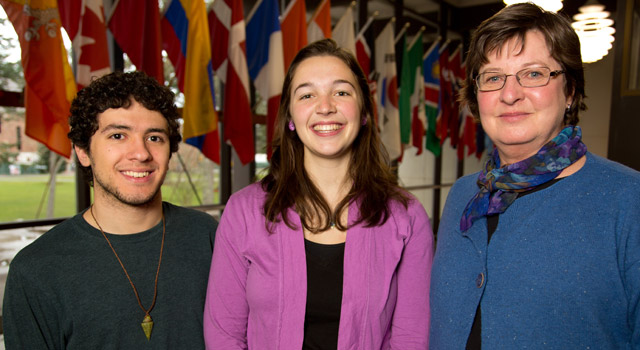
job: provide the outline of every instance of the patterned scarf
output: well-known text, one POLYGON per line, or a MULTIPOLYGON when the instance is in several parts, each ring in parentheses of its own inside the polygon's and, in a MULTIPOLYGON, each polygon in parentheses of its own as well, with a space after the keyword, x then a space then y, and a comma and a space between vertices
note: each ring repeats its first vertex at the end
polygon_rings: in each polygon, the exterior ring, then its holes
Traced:
POLYGON ((585 155, 587 148, 581 140, 581 128, 577 126, 567 126, 553 139, 546 144, 534 155, 524 160, 501 168, 498 152, 495 148, 490 159, 486 162, 484 171, 480 173, 477 182, 480 190, 469 202, 464 210, 460 224, 461 232, 467 231, 477 219, 487 215, 503 213, 515 200, 520 192, 530 190, 557 177, 563 170, 585 155))

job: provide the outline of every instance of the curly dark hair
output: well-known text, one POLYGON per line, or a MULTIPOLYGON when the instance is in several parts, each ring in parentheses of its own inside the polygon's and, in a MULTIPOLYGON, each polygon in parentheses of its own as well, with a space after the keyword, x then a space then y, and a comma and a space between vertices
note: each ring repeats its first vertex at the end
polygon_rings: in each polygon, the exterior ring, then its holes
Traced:
MULTIPOLYGON (((161 113, 167 120, 169 131, 170 149, 171 153, 177 152, 181 138, 178 120, 179 116, 174 100, 175 96, 172 91, 144 73, 136 71, 127 73, 119 72, 114 72, 92 81, 90 85, 79 91, 76 98, 72 101, 69 120, 70 130, 68 137, 74 145, 90 153, 90 144, 91 138, 99 128, 98 115, 109 109, 129 108, 134 100, 149 110, 161 113)), ((93 178, 91 167, 81 167, 85 173, 90 184, 93 178)))

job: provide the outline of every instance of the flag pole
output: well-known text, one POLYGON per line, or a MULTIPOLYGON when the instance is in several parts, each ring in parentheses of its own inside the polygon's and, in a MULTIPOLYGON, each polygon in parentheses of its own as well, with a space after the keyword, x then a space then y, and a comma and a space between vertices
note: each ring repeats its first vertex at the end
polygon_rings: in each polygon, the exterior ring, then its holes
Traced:
POLYGON ((259 7, 262 1, 263 0, 258 0, 251 10, 250 9, 249 15, 245 19, 245 23, 249 23, 251 20, 253 16, 259 7))
POLYGON ((352 1, 345 11, 336 24, 333 28, 332 30, 335 29, 338 24, 339 23, 340 23, 342 19, 345 15, 346 13, 349 9, 353 9, 356 5, 356 1, 352 1))
POLYGON ((105 19, 105 25, 108 25, 120 1, 121 0, 114 0, 109 9, 107 10, 109 10, 105 19))
MULTIPOLYGON (((288 14, 296 3, 296 1, 302 1, 300 0, 293 0, 288 4, 282 13, 280 17, 280 21, 278 22, 282 23, 282 21, 286 18, 288 14)), ((306 20, 305 21, 306 23, 306 20)))
POLYGON ((443 54, 442 53, 451 41, 450 39, 447 39, 444 43, 440 48, 439 50, 439 54, 443 54))
POLYGON ((429 54, 434 50, 436 46, 440 41, 443 38, 440 36, 438 36, 434 42, 433 42, 429 48, 429 49, 426 50, 424 55, 423 56, 423 60, 426 59, 429 54))
POLYGON ((397 35, 396 36, 394 40, 394 44, 397 44, 410 25, 410 24, 408 21, 401 29, 397 35))
POLYGON ((424 26, 422 26, 419 30, 418 32, 411 42, 408 46, 410 48, 416 43, 418 39, 422 39, 421 38, 422 33, 426 30, 426 27, 424 26))
POLYGON ((365 31, 367 30, 375 18, 376 17, 379 15, 379 11, 376 10, 367 20, 365 24, 362 27, 356 36, 356 38, 363 36, 365 31))
POLYGON ((454 58, 456 54, 460 54, 461 56, 461 62, 462 60, 462 53, 463 45, 461 42, 454 50, 452 54, 450 55, 449 60, 451 63, 453 56, 454 58))
POLYGON ((328 0, 322 0, 315 10, 314 11, 312 16, 307 24, 308 25, 314 21, 317 17, 321 8, 325 5, 323 4, 328 0))

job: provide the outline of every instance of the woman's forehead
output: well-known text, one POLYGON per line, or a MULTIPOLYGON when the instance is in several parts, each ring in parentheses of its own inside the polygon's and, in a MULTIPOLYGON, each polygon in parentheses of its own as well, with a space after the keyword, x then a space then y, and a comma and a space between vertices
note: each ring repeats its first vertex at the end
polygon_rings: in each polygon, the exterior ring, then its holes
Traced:
POLYGON ((527 32, 524 37, 514 36, 506 40, 500 45, 496 45, 496 47, 488 50, 485 56, 485 62, 480 68, 489 67, 495 65, 515 65, 519 64, 523 65, 540 64, 544 64, 548 65, 554 63, 555 59, 551 55, 545 37, 538 31, 531 30, 527 32))

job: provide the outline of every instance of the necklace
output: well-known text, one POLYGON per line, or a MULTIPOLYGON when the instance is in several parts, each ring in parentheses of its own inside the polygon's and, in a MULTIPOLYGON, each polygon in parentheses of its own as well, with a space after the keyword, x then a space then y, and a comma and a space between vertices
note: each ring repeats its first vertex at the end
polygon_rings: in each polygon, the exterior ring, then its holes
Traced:
POLYGON ((90 212, 92 217, 114 254, 132 287, 138 303, 141 309, 146 313, 141 325, 146 336, 149 341, 153 326, 153 322, 150 313, 156 302, 158 281, 158 277, 162 259, 166 227, 164 213, 162 213, 162 219, 163 229, 160 254, 157 271, 156 272, 154 287, 154 295, 152 303, 150 307, 146 310, 143 306, 137 290, 121 260, 95 217, 93 210, 93 204, 90 208, 90 212))

